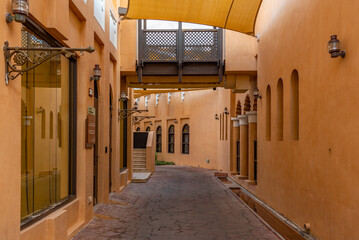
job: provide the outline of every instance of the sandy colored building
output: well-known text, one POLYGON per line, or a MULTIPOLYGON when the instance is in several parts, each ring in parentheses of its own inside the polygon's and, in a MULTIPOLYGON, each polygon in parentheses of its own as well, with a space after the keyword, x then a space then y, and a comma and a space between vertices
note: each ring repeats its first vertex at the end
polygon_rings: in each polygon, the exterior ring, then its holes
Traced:
MULTIPOLYGON (((8 86, 1 80, 2 112, 0 133, 3 137, 3 143, 0 150, 2 163, 0 184, 3 191, 7 193, 0 198, 0 207, 3 212, 0 222, 0 234, 2 239, 69 239, 92 219, 92 209, 94 204, 109 201, 109 192, 122 190, 131 180, 131 165, 130 158, 124 157, 120 139, 122 132, 117 116, 118 101, 120 90, 127 90, 124 82, 121 86, 120 75, 119 33, 117 1, 53 1, 29 1, 29 15, 24 23, 1 21, 1 43, 8 41, 10 47, 43 48, 55 47, 78 48, 92 47, 95 51, 91 53, 77 51, 72 57, 67 58, 60 54, 49 59, 40 65, 9 81, 8 86), (92 143, 86 137, 88 131, 86 122, 90 117, 96 125, 96 133, 92 143), (96 64, 103 70, 100 79, 91 80, 96 64)), ((3 13, 11 12, 11 1, 4 1, 0 8, 3 13)), ((25 52, 32 60, 40 51, 32 50, 25 52)), ((23 70, 37 64, 28 62, 19 67, 23 70)), ((5 77, 5 67, 1 67, 0 74, 5 77)), ((131 146, 128 146, 127 156, 131 156, 131 146)), ((5 62, 3 53, 0 62, 5 62)))
MULTIPOLYGON (((0 56, 0 76, 15 77, 7 83, 0 81, 1 107, 0 133, 2 137, 1 154, 0 187, 4 193, 0 198, 0 237, 6 239, 70 239, 92 219, 94 204, 109 202, 109 192, 121 192, 130 182, 133 170, 132 155, 133 131, 151 131, 157 142, 157 158, 179 164, 216 169, 226 172, 246 190, 253 206, 260 215, 264 205, 271 209, 277 218, 289 224, 300 237, 334 240, 359 238, 359 232, 357 228, 359 193, 354 184, 358 181, 358 138, 355 133, 359 127, 356 119, 358 62, 357 52, 356 13, 359 3, 346 1, 307 1, 281 0, 253 1, 246 20, 253 25, 238 24, 242 12, 236 0, 224 26, 219 20, 230 1, 224 1, 214 9, 211 1, 206 3, 207 12, 193 13, 197 8, 187 8, 188 14, 176 14, 168 10, 174 6, 181 10, 185 2, 167 1, 154 11, 152 0, 142 2, 134 0, 129 7, 126 1, 94 0, 28 0, 29 16, 8 23, 4 18, 0 23, 0 39, 11 47, 26 47, 24 54, 11 59, 8 63, 16 63, 24 74, 18 76, 4 65, 13 49, 0 56), (168 50, 156 52, 173 58, 158 68, 151 61, 143 62, 142 33, 151 32, 141 20, 120 20, 119 6, 128 8, 127 16, 137 19, 156 19, 193 22, 212 25, 219 28, 206 29, 220 42, 215 61, 198 62, 176 62, 168 50), (149 109, 143 116, 155 116, 134 125, 132 117, 120 118, 118 110, 131 110, 137 97, 140 109, 149 109), (337 35, 346 56, 334 58, 328 53, 328 43, 331 35, 337 35), (55 55, 37 66, 36 59, 47 57, 37 49, 48 49, 48 52, 65 51, 75 54, 55 55), (304 230, 304 224, 310 224, 310 232, 304 230), (126 98, 121 98, 121 92, 125 92, 126 98), (247 33, 243 34, 220 27, 247 33)), ((6 0, 0 7, 3 13, 12 12, 12 1, 6 0)))

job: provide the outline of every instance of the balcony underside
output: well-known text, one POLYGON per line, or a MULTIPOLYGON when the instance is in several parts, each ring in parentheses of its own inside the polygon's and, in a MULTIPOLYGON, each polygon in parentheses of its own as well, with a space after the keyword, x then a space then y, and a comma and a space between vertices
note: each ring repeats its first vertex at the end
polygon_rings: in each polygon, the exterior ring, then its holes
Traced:
POLYGON ((142 75, 145 76, 179 76, 182 70, 182 76, 208 76, 215 75, 219 76, 220 72, 219 63, 214 61, 215 62, 184 62, 180 68, 176 61, 172 62, 166 61, 161 62, 143 62, 142 75))
POLYGON ((182 76, 182 80, 180 83, 178 76, 142 76, 142 80, 140 83, 138 80, 138 76, 127 76, 126 78, 128 86, 134 88, 158 89, 166 88, 164 89, 173 88, 208 88, 223 87, 223 82, 220 82, 218 76, 182 76))

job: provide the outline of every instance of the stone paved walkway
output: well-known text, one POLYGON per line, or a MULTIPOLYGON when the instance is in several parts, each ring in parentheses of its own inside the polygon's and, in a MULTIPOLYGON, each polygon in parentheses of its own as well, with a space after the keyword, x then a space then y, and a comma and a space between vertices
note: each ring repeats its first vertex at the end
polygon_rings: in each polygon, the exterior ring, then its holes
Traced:
POLYGON ((95 215, 93 220, 80 232, 72 239, 77 240, 132 240, 136 239, 173 240, 220 240, 225 239, 248 240, 259 240, 280 239, 265 225, 241 202, 213 176, 213 171, 197 168, 174 166, 162 166, 156 168, 155 172, 147 183, 132 183, 120 194, 111 194, 112 204, 100 204, 95 207, 95 215))

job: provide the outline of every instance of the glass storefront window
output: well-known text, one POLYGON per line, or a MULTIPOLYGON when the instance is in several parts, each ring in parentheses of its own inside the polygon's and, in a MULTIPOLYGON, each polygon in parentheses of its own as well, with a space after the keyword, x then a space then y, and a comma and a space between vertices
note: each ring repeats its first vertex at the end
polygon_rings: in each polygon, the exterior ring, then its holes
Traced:
MULTIPOLYGON (((21 131, 22 139, 21 146, 22 150, 21 155, 21 219, 31 216, 42 210, 55 204, 68 197, 70 192, 70 90, 70 61, 63 56, 57 56, 48 60, 39 66, 21 76, 22 120, 21 131)), ((51 47, 48 43, 28 31, 22 30, 22 47, 51 47)), ((35 52, 27 51, 30 57, 34 56, 35 52)))

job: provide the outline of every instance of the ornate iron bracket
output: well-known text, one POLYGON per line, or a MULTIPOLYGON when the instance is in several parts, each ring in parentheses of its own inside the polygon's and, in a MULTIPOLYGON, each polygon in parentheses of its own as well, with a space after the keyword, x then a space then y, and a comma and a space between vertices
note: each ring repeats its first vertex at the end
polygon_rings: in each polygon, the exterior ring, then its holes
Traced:
POLYGON ((156 118, 154 117, 156 116, 134 116, 132 120, 133 120, 133 124, 134 122, 135 124, 140 122, 146 119, 156 118))
POLYGON ((129 110, 125 109, 119 109, 118 112, 118 119, 120 120, 130 117, 132 114, 137 113, 148 112, 148 110, 144 110, 130 109, 129 110))
POLYGON ((79 52, 81 57, 85 52, 93 53, 95 49, 91 47, 85 48, 77 48, 55 47, 46 48, 24 47, 9 47, 8 41, 5 41, 3 48, 5 60, 5 82, 7 86, 9 84, 9 80, 13 80, 17 77, 35 68, 43 63, 49 59, 60 54, 64 55, 67 59, 75 56, 75 52, 79 52), (29 56, 28 51, 35 51, 40 53, 29 56), (23 66, 28 63, 31 63, 31 66, 23 66))

